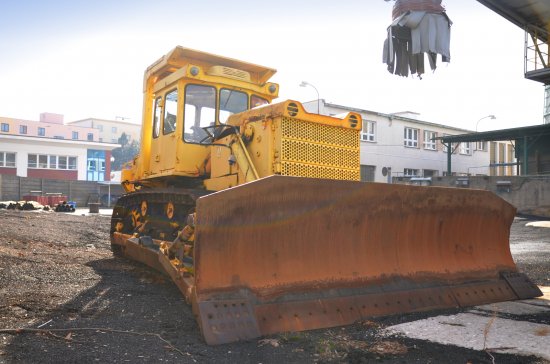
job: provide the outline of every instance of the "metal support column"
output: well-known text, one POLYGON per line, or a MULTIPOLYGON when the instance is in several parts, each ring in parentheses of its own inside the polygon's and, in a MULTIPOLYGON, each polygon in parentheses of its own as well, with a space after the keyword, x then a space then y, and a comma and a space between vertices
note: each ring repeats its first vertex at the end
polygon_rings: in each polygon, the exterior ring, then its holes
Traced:
POLYGON ((529 164, 527 159, 529 155, 529 154, 527 151, 527 136, 524 136, 523 139, 523 164, 521 170, 522 170, 521 173, 522 176, 527 176, 529 173, 529 169, 527 165, 529 164))
POLYGON ((446 145, 447 149, 447 175, 449 176, 453 175, 452 174, 451 158, 453 150, 452 149, 452 143, 450 142, 446 145))

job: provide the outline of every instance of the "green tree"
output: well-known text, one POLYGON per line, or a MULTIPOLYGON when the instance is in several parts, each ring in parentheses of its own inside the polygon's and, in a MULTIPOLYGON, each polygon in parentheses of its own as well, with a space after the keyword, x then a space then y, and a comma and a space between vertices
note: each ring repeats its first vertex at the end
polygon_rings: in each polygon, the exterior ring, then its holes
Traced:
POLYGON ((139 152, 139 144, 135 139, 129 142, 128 137, 124 132, 118 140, 118 143, 121 144, 121 147, 117 148, 112 151, 112 157, 115 159, 111 165, 111 170, 121 170, 123 164, 132 160, 139 152))
POLYGON ((128 143, 129 142, 128 137, 124 131, 119 138, 118 141, 119 145, 120 143, 123 149, 128 143))

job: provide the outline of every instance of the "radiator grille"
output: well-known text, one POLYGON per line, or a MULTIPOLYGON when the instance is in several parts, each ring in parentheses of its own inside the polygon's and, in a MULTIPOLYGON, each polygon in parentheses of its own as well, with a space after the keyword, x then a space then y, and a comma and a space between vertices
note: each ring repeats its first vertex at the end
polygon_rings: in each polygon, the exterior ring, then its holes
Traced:
POLYGON ((283 117, 282 120, 282 137, 291 139, 302 140, 315 143, 322 143, 328 145, 335 145, 347 148, 359 148, 359 131, 351 129, 346 129, 338 127, 327 125, 303 121, 298 119, 283 117))
POLYGON ((347 180, 360 180, 359 157, 359 131, 357 130, 304 121, 287 117, 283 117, 281 124, 281 175, 347 180))

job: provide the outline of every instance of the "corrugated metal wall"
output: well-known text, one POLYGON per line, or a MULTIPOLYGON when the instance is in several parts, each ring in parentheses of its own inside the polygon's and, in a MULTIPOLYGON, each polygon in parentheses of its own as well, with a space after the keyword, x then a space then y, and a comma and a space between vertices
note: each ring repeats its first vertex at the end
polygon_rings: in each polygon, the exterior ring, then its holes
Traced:
MULTIPOLYGON (((47 196, 48 194, 59 193, 67 197, 67 200, 76 202, 77 207, 87 207, 88 202, 98 202, 98 198, 109 193, 109 186, 100 184, 96 182, 78 181, 58 180, 31 178, 0 174, 0 201, 6 201, 13 200, 18 201, 23 199, 23 196, 30 195, 38 195, 47 196)), ((114 184, 110 186, 112 196, 119 196, 124 193, 122 187, 118 184, 114 184)))

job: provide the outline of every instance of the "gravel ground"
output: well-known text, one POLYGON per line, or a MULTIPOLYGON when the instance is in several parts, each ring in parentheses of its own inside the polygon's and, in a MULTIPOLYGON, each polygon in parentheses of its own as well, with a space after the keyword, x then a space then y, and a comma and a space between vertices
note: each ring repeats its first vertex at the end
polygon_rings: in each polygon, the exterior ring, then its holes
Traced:
MULTIPOLYGON (((384 327, 429 316, 433 313, 399 315, 361 322, 342 328, 283 334, 246 342, 211 347, 204 344, 190 308, 173 284, 163 276, 137 264, 113 257, 109 249, 109 216, 27 211, 0 210, 0 363, 150 363, 154 362, 203 363, 409 363, 491 363, 493 358, 488 353, 400 337, 388 337, 380 334, 384 327), (26 330, 6 331, 21 328, 26 330)), ((527 219, 516 219, 512 227, 511 248, 519 268, 540 285, 550 286, 550 229, 526 227, 527 219)), ((493 353, 496 363, 544 363, 542 359, 493 353)), ((461 310, 449 310, 442 313, 456 314, 461 310)))

